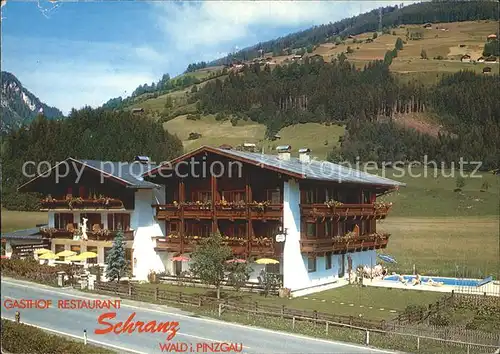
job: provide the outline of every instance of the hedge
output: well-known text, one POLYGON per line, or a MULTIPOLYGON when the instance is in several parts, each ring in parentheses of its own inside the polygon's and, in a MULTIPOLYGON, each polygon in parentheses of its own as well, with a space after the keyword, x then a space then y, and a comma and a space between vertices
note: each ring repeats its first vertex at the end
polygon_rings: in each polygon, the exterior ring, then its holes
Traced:
POLYGON ((73 282, 75 273, 78 269, 77 266, 70 264, 57 264, 56 266, 52 266, 41 264, 32 258, 26 259, 2 259, 0 262, 0 271, 3 276, 26 280, 53 286, 57 286, 57 273, 60 271, 64 271, 69 278, 69 285, 73 282))
POLYGON ((111 354, 116 352, 104 348, 91 345, 84 345, 83 343, 68 339, 58 335, 50 334, 42 330, 32 326, 7 320, 1 319, 1 340, 2 352, 16 353, 45 354, 49 353, 54 354, 66 354, 70 353, 75 354, 111 354))

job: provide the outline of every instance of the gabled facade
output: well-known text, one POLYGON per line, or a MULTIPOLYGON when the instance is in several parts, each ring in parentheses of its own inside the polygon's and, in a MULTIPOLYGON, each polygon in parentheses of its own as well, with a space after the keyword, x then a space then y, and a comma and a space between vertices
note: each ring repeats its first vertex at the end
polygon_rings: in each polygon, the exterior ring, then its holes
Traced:
POLYGON ((98 253, 97 259, 87 259, 87 263, 105 264, 106 256, 112 246, 113 239, 118 231, 122 231, 124 235, 127 261, 135 278, 145 280, 150 270, 163 271, 164 267, 161 260, 154 250, 153 236, 163 235, 162 227, 156 222, 151 204, 163 202, 164 192, 162 187, 143 180, 141 174, 156 166, 138 157, 136 162, 120 162, 68 159, 56 165, 45 174, 36 177, 17 189, 22 192, 37 192, 42 194, 41 210, 47 212, 48 219, 47 226, 41 227, 39 233, 44 240, 49 242, 52 251, 56 253, 66 250, 70 250, 79 253, 87 251, 98 253), (84 217, 86 220, 87 240, 80 233, 84 217))
POLYGON ((280 261, 279 266, 269 270, 279 272, 283 277, 283 285, 295 292, 314 292, 330 286, 360 265, 376 265, 376 250, 387 247, 389 236, 376 233, 376 220, 386 218, 391 206, 375 202, 378 196, 404 185, 391 180, 350 169, 329 162, 312 160, 309 155, 309 149, 301 149, 298 157, 291 157, 291 146, 279 147, 279 155, 268 155, 247 151, 239 151, 225 146, 225 148, 201 147, 145 174, 143 178, 166 187, 165 204, 155 204, 157 221, 165 224, 166 237, 158 237, 156 241, 156 252, 167 254, 163 258, 168 271, 175 273, 189 270, 189 263, 169 261, 176 255, 187 255, 194 250, 200 240, 215 232, 221 232, 236 257, 249 260, 254 271, 254 279, 263 267, 252 262, 258 258, 269 257, 280 261), (277 242, 276 235, 285 233, 285 242, 277 242))

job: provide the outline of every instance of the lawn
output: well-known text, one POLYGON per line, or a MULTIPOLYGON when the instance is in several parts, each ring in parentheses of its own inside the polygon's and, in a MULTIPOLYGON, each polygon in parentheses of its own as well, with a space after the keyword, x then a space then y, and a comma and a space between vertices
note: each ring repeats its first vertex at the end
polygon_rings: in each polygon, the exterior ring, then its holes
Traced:
POLYGON ((397 270, 403 273, 410 273, 414 264, 419 273, 423 275, 459 276, 475 278, 480 278, 493 274, 498 280, 499 250, 498 217, 470 217, 450 218, 393 217, 389 215, 387 219, 378 223, 377 230, 392 233, 387 249, 383 252, 395 257, 399 264, 389 267, 390 271, 397 270))
MULTIPOLYGON (((290 299, 273 296, 266 297, 257 293, 241 292, 226 290, 222 292, 223 298, 237 299, 247 303, 256 301, 260 304, 264 305, 279 306, 283 305, 287 307, 302 310, 315 311, 332 314, 350 316, 361 316, 375 320, 388 320, 393 318, 403 311, 410 304, 425 305, 435 302, 442 297, 442 293, 383 288, 352 286, 348 285, 340 288, 329 290, 303 297, 290 299)), ((170 285, 171 284, 143 284, 142 286, 149 288, 158 286, 163 289, 190 294, 201 294, 215 297, 215 291, 199 287, 170 285)))
POLYGON ((7 232, 21 229, 32 228, 36 226, 36 224, 48 223, 48 216, 46 212, 35 212, 13 211, 2 209, 1 212, 1 232, 7 232))
POLYGON ((436 169, 436 175, 430 165, 427 170, 423 168, 406 166, 402 172, 389 168, 382 170, 366 170, 367 172, 376 174, 403 182, 408 185, 380 199, 394 203, 390 218, 394 216, 419 217, 434 217, 483 216, 498 216, 498 203, 500 196, 500 177, 489 172, 471 174, 464 171, 464 179, 465 185, 460 192, 454 192, 460 171, 455 171, 436 169), (481 191, 484 184, 489 186, 481 191))
POLYGON ((186 114, 175 118, 164 123, 164 128, 173 134, 175 134, 182 140, 185 150, 189 151, 204 145, 215 146, 219 146, 224 143, 234 146, 242 144, 246 142, 251 143, 256 143, 259 147, 263 148, 265 153, 275 153, 276 145, 289 143, 293 145, 293 149, 297 150, 302 147, 307 147, 311 149, 312 155, 320 159, 325 159, 328 153, 335 146, 339 145, 339 137, 345 133, 345 129, 343 126, 333 125, 328 126, 317 123, 309 123, 294 125, 281 129, 278 134, 282 137, 279 141, 264 140, 266 129, 264 125, 250 121, 239 120, 236 126, 233 126, 230 121, 216 121, 213 115, 204 116, 199 120, 188 120, 186 114), (192 132, 203 134, 201 138, 194 140, 188 140, 188 136, 192 132))

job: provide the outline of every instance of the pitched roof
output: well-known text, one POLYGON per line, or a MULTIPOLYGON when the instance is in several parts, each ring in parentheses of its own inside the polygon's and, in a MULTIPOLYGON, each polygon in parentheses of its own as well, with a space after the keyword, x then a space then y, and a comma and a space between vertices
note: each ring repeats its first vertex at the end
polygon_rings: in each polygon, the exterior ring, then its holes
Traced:
MULTIPOLYGON (((144 181, 142 176, 144 172, 157 167, 157 165, 150 163, 144 163, 136 161, 132 162, 118 162, 94 160, 79 160, 70 157, 64 161, 54 166, 51 170, 55 169, 56 167, 65 162, 74 162, 87 167, 105 175, 109 178, 114 180, 129 188, 144 188, 149 189, 158 187, 158 185, 148 181, 144 181)), ((19 190, 30 184, 40 177, 42 176, 40 174, 17 188, 19 190)))
POLYGON ((4 239, 16 239, 21 240, 26 239, 24 240, 42 239, 42 235, 40 234, 40 230, 38 227, 34 228, 33 228, 18 230, 10 232, 6 232, 1 234, 1 238, 4 239))
POLYGON ((376 185, 391 188, 402 186, 406 186, 406 184, 389 179, 364 172, 326 161, 314 160, 312 158, 310 162, 301 162, 297 157, 290 157, 290 160, 280 160, 277 155, 272 155, 231 149, 231 150, 203 146, 197 149, 179 157, 166 164, 170 167, 162 166, 149 171, 144 175, 154 175, 161 168, 169 169, 176 163, 204 151, 212 152, 230 158, 292 176, 300 179, 311 180, 328 181, 340 183, 354 183, 376 185))

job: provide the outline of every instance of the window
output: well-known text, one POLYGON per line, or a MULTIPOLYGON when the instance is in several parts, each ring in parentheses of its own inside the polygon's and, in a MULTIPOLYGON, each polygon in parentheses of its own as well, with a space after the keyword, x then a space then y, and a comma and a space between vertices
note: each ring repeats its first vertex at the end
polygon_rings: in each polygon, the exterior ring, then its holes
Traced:
POLYGON ((306 237, 316 237, 316 224, 314 223, 306 223, 306 237))
POLYGON ((308 257, 308 272, 315 272, 316 270, 316 257, 308 257))
POLYGON ((279 264, 267 264, 265 267, 265 271, 268 273, 274 274, 278 274, 280 273, 280 269, 279 264))
POLYGON ((332 223, 327 221, 326 220, 324 224, 325 228, 325 238, 329 238, 332 237, 332 223))
POLYGON ((196 200, 199 201, 203 202, 207 202, 211 201, 211 192, 207 191, 200 191, 199 193, 198 191, 198 196, 196 200))
POLYGON ((342 236, 344 236, 346 233, 346 226, 344 222, 339 222, 338 225, 337 235, 342 236))
POLYGON ((132 257, 132 253, 133 253, 131 248, 125 248, 125 258, 127 263, 127 267, 130 272, 132 272, 132 262, 133 264, 132 257))
POLYGON ((236 224, 235 225, 235 231, 234 236, 237 237, 245 237, 246 235, 246 227, 245 223, 238 223, 236 224))
MULTIPOLYGON (((65 246, 60 244, 56 244, 55 247, 55 254, 56 254, 65 250, 65 246)), ((64 261, 64 257, 59 257, 58 261, 64 261)))
POLYGON ((245 202, 246 200, 244 191, 238 191, 223 191, 222 194, 222 198, 227 201, 230 202, 238 202, 242 201, 245 202))
MULTIPOLYGON (((98 254, 98 248, 95 246, 87 246, 87 252, 93 252, 97 254, 98 254)), ((86 259, 87 263, 92 264, 96 264, 97 262, 97 257, 95 258, 88 258, 86 259)))
POLYGON ((86 199, 85 188, 84 186, 80 186, 79 189, 79 197, 84 198, 82 199, 86 199))
POLYGON ((70 250, 78 254, 81 252, 81 248, 80 245, 71 245, 70 248, 70 250))
POLYGON ((316 203, 316 189, 309 189, 305 191, 305 194, 306 204, 311 204, 316 203))
POLYGON ((281 204, 282 200, 281 199, 281 192, 279 188, 271 190, 267 190, 267 200, 271 202, 271 204, 281 204))
POLYGON ((58 229, 66 229, 67 224, 73 224, 74 220, 73 214, 67 213, 56 213, 54 216, 54 227, 58 229))
POLYGON ((126 231, 130 229, 130 214, 126 213, 114 213, 112 214, 108 214, 108 229, 113 230, 124 230, 126 231))
POLYGON ((168 222, 168 229, 170 233, 178 232, 178 223, 174 222, 170 222, 169 224, 168 222))
POLYGON ((112 248, 110 247, 104 247, 104 263, 107 263, 107 259, 110 252, 112 248))
POLYGON ((80 219, 81 221, 79 222, 83 222, 83 219, 84 217, 88 219, 87 224, 87 228, 92 230, 93 226, 94 225, 98 224, 101 228, 102 227, 101 220, 101 214, 99 213, 82 213, 80 219))
POLYGON ((325 256, 325 269, 327 270, 332 268, 332 254, 331 252, 327 252, 325 256))

